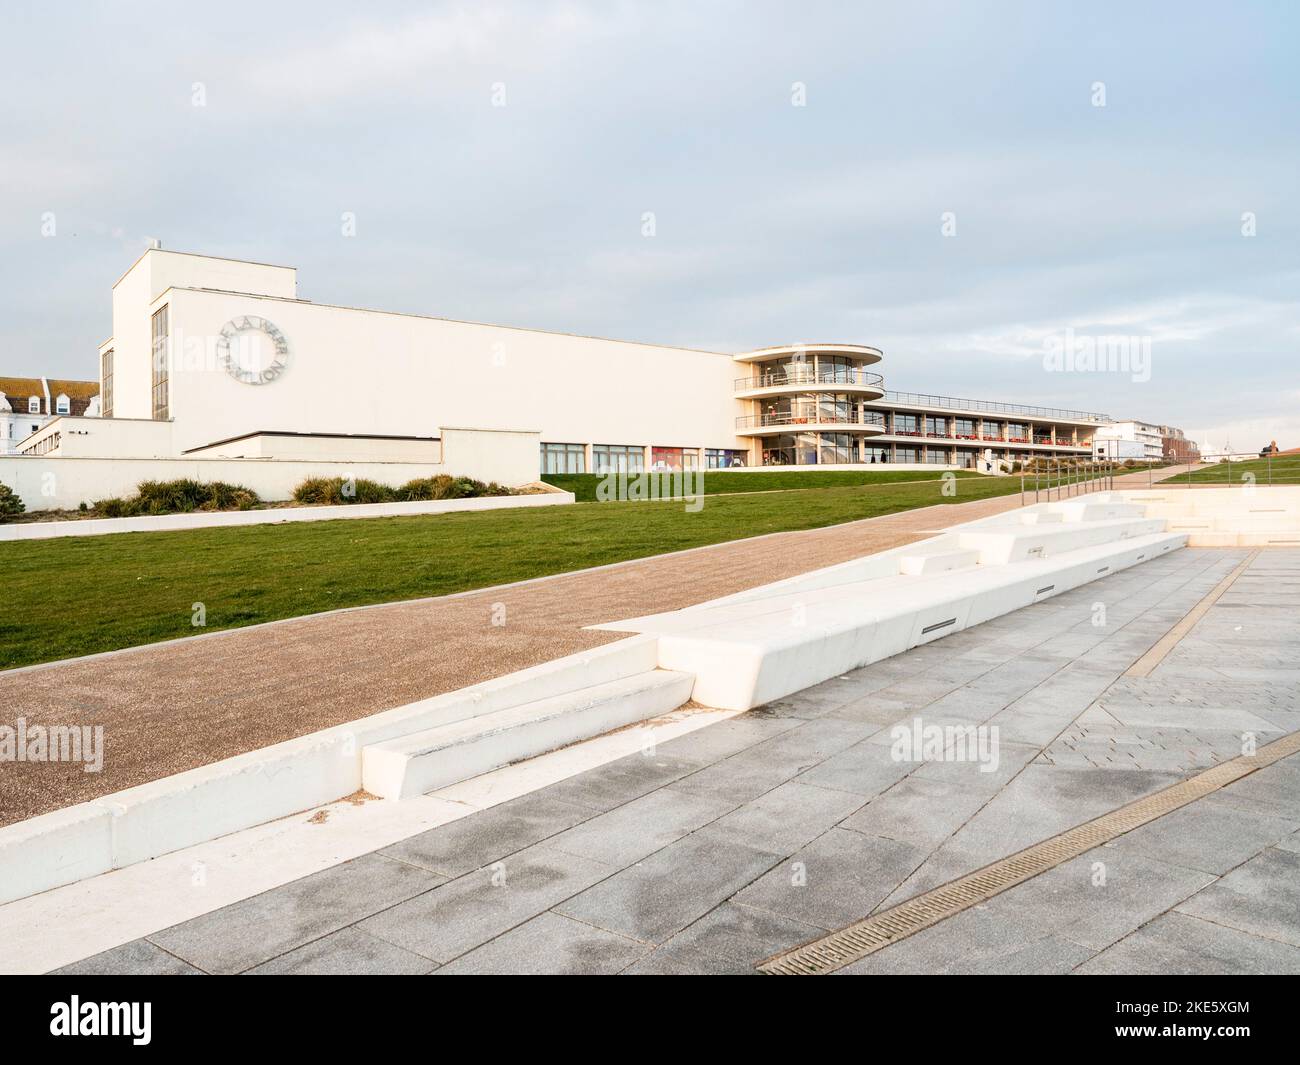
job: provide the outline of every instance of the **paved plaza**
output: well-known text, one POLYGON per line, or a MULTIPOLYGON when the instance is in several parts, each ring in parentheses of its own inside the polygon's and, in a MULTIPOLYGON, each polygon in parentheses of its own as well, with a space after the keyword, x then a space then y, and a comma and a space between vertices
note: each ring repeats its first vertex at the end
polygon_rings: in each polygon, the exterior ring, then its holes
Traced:
MULTIPOLYGON (((69 966, 62 972, 747 973, 772 954, 825 934, 1217 764, 1300 728, 1300 550, 1184 550, 1163 557, 440 827, 69 966), (898 760, 892 725, 997 725, 997 762, 898 760), (1148 676, 1124 674, 1181 619, 1247 558, 1251 564, 1148 676)), ((850 972, 1186 973, 1300 972, 1300 756, 1292 756, 840 970, 850 972)))

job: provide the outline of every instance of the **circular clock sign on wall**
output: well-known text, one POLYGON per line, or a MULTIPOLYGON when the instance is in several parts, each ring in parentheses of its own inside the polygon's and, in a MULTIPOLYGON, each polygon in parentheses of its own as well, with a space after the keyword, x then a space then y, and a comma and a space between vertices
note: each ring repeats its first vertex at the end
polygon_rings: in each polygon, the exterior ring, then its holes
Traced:
POLYGON ((230 320, 221 328, 217 342, 217 356, 219 365, 236 380, 253 385, 270 383, 280 377, 288 366, 289 346, 285 334, 271 321, 256 315, 246 315, 230 320))

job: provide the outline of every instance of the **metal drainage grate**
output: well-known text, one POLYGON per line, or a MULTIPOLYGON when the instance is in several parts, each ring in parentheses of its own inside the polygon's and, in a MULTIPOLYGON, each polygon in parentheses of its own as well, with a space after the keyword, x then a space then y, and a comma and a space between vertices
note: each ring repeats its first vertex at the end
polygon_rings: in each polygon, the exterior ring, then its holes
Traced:
POLYGON ((956 618, 951 618, 943 621, 934 623, 925 627, 921 630, 921 634, 924 635, 929 633, 955 624, 957 620, 956 618))
POLYGON ((767 959, 755 967, 768 975, 817 975, 829 973, 937 923, 1219 789, 1300 750, 1300 732, 1294 732, 1260 748, 1255 754, 1235 758, 1154 794, 1128 804, 1102 816, 826 936, 767 959))
POLYGON ((1038 589, 1035 595, 1040 595, 1053 590, 1056 586, 1053 584, 1038 589))

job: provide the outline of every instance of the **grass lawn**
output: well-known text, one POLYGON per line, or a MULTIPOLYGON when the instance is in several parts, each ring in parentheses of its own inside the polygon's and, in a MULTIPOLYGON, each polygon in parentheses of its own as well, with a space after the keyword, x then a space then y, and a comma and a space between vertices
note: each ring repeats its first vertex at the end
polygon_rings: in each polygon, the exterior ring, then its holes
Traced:
POLYGON ((813 528, 935 504, 957 503, 1019 492, 1020 478, 963 478, 954 497, 942 497, 937 481, 711 497, 697 513, 671 502, 580 504, 548 508, 96 536, 0 543, 0 567, 6 594, 0 598, 0 669, 196 634, 190 620, 194 603, 205 604, 207 632, 344 607, 440 595, 777 531, 813 528))
MULTIPOLYGON (((814 470, 786 471, 774 469, 751 472, 741 472, 722 470, 705 470, 691 488, 698 491, 701 486, 705 495, 855 486, 935 480, 950 472, 961 478, 976 478, 984 475, 968 471, 921 470, 859 471, 814 470)), ((547 474, 540 479, 574 494, 578 502, 595 501, 596 488, 603 475, 593 474, 547 474)), ((666 492, 671 492, 672 476, 665 473, 662 477, 666 492)))
POLYGON ((1252 482, 1258 485, 1279 484, 1300 484, 1300 456, 1288 455, 1270 460, 1260 459, 1214 464, 1193 472, 1180 474, 1170 481, 1219 484, 1239 484, 1252 482))

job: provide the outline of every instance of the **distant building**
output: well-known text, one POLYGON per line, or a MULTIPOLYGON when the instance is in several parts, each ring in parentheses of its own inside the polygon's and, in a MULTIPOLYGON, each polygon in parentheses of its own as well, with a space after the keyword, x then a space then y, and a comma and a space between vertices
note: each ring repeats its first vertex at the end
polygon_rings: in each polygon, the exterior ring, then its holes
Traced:
POLYGON ((18 454, 18 444, 57 416, 97 416, 99 382, 40 378, 0 377, 0 454, 18 454))
POLYGON ((1093 434, 1094 453, 1096 457, 1117 460, 1133 458, 1159 462, 1163 460, 1165 452, 1164 442, 1165 436, 1164 427, 1134 420, 1109 423, 1098 427, 1093 434))
POLYGON ((1161 426, 1164 461, 1175 463, 1194 463, 1200 461, 1200 449, 1194 441, 1186 437, 1182 429, 1170 426, 1161 426))

